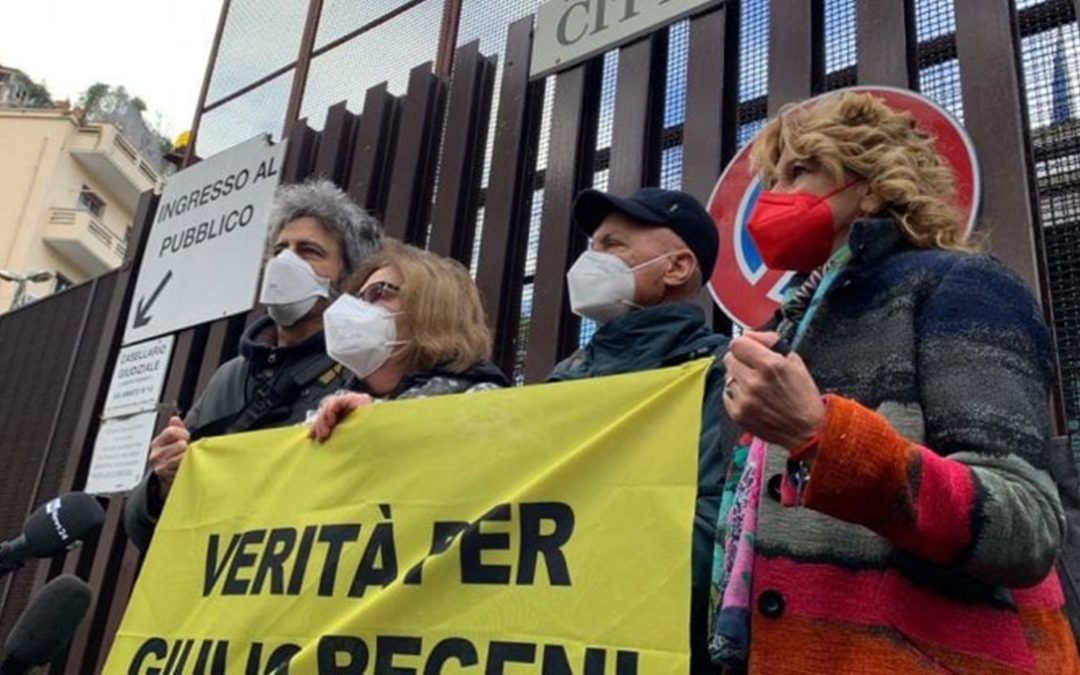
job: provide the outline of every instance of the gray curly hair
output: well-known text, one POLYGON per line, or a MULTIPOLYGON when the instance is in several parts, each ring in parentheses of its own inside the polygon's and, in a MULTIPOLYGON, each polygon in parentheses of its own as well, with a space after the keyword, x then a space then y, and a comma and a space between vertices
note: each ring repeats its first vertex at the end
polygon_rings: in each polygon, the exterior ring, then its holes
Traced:
POLYGON ((359 206, 343 191, 332 182, 325 179, 311 179, 302 183, 282 185, 278 188, 270 214, 269 250, 273 245, 284 226, 298 218, 313 217, 338 238, 342 248, 344 265, 339 281, 348 277, 367 256, 379 249, 383 230, 381 223, 359 206))

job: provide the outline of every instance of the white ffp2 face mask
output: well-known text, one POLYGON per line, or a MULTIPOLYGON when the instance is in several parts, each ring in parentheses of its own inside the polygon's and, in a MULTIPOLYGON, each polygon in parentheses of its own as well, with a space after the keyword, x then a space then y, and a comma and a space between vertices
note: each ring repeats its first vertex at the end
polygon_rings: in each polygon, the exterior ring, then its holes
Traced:
POLYGON ((576 314, 603 324, 625 314, 632 308, 639 307, 634 303, 635 287, 635 271, 669 257, 670 253, 662 255, 632 267, 613 254, 589 250, 585 250, 567 273, 568 290, 572 311, 576 314))
POLYGON ((320 297, 326 298, 330 296, 330 280, 316 275, 311 266, 290 249, 286 249, 266 263, 260 295, 260 302, 266 306, 268 313, 276 324, 287 327, 293 325, 308 313, 320 297))
POLYGON ((397 339, 396 324, 394 319, 397 315, 383 307, 369 303, 350 295, 343 295, 332 303, 323 315, 325 341, 328 355, 346 367, 360 379, 364 379, 380 368, 390 357, 394 347, 406 343, 397 339))

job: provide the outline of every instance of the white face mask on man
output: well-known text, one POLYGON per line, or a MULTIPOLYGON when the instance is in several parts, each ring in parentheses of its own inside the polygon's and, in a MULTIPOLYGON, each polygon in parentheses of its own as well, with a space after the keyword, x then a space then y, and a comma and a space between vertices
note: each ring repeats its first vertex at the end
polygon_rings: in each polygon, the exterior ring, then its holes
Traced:
POLYGON ((260 302, 265 305, 270 316, 277 325, 285 327, 293 325, 308 313, 320 297, 326 298, 330 297, 331 280, 317 276, 311 266, 290 249, 285 249, 266 264, 263 275, 263 280, 260 296, 260 302))
POLYGON ((666 253, 632 267, 613 254, 589 250, 585 250, 567 273, 568 289, 572 311, 578 315, 604 324, 625 314, 632 308, 640 308, 634 303, 635 287, 634 272, 668 257, 673 253, 666 253))
POLYGON ((350 295, 343 295, 330 305, 323 315, 326 349, 329 356, 346 367, 359 378, 366 378, 380 368, 390 358, 394 347, 407 343, 397 339, 395 316, 400 314, 350 295))

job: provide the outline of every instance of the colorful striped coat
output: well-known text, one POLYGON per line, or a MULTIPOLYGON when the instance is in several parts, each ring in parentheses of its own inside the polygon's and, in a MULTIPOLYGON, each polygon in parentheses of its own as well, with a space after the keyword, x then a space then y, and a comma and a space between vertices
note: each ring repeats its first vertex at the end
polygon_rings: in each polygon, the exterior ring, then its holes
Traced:
POLYGON ((801 469, 782 448, 769 448, 762 490, 752 581, 752 610, 749 669, 756 673, 953 673, 1079 672, 1076 649, 1062 608, 1063 596, 1053 566, 1066 527, 1057 489, 1047 473, 1052 347, 1037 305, 1022 282, 990 256, 911 249, 891 220, 857 221, 849 238, 853 259, 828 290, 797 349, 829 402, 826 426, 800 490, 796 479, 801 469))

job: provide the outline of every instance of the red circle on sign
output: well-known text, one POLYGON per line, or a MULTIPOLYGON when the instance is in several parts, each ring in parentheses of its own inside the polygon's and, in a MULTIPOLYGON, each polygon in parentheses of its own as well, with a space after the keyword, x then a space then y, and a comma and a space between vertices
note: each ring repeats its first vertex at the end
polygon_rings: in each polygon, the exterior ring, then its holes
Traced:
MULTIPOLYGON (((769 320, 779 305, 781 294, 793 276, 793 272, 770 270, 763 264, 746 231, 746 224, 760 189, 760 180, 750 172, 749 156, 756 137, 740 149, 721 175, 708 202, 708 210, 719 230, 720 246, 718 256, 708 287, 716 303, 736 323, 745 328, 760 326, 769 320)), ((981 188, 976 154, 970 138, 957 120, 939 105, 915 92, 883 86, 864 87, 858 86, 829 92, 803 103, 809 105, 821 98, 845 91, 853 91, 874 94, 895 110, 911 112, 919 128, 934 136, 936 149, 953 171, 956 185, 957 205, 961 212, 961 224, 967 234, 973 229, 981 196, 981 188)))

